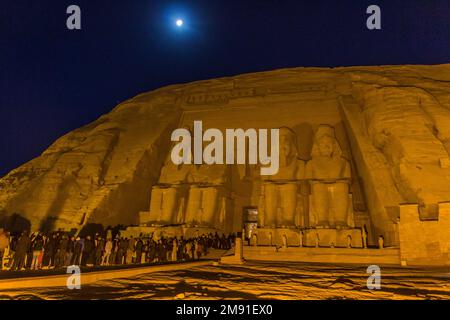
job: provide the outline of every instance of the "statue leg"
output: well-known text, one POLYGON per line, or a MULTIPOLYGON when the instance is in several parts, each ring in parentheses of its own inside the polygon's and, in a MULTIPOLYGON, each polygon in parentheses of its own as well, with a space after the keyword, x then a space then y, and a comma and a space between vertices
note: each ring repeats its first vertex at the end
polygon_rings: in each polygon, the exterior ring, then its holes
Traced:
POLYGON ((347 227, 348 215, 348 206, 349 188, 347 183, 336 183, 333 187, 333 192, 330 192, 330 198, 335 214, 335 223, 337 227, 347 227))
POLYGON ((203 189, 202 203, 203 215, 199 220, 205 225, 209 226, 216 227, 216 221, 217 221, 216 217, 218 217, 219 213, 217 209, 218 197, 218 188, 214 187, 209 187, 203 189))
POLYGON ((161 220, 164 222, 171 224, 174 222, 174 217, 176 213, 177 207, 177 200, 178 188, 174 187, 172 187, 167 189, 163 191, 162 215, 161 220))
POLYGON ((279 190, 281 197, 281 203, 283 210, 283 216, 278 218, 280 222, 278 223, 284 226, 295 226, 295 217, 297 202, 297 185, 293 183, 289 183, 291 184, 280 185, 279 190))
POLYGON ((197 186, 191 186, 189 193, 187 209, 186 214, 185 223, 192 223, 196 221, 197 221, 198 213, 201 203, 201 189, 197 186))
POLYGON ((276 220, 276 216, 278 203, 278 193, 277 186, 274 184, 266 184, 262 187, 264 187, 265 203, 265 211, 264 226, 269 227, 275 227, 277 222, 276 220))
POLYGON ((317 216, 317 226, 328 227, 329 225, 329 209, 328 192, 326 184, 320 183, 313 183, 312 186, 313 203, 317 216))
POLYGON ((161 217, 162 208, 163 194, 163 189, 162 189, 158 186, 154 186, 152 189, 151 195, 150 212, 150 221, 153 222, 159 221, 161 217))

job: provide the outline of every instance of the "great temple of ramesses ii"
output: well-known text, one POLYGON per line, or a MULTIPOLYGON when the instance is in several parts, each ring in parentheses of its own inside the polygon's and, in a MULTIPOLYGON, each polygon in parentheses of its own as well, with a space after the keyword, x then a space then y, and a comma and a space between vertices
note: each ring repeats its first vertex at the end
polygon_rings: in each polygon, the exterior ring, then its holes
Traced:
POLYGON ((131 225, 127 232, 187 235, 206 232, 244 232, 251 246, 262 247, 362 248, 380 246, 398 249, 401 261, 410 264, 448 264, 450 258, 450 65, 435 66, 405 66, 328 68, 295 68, 223 78, 161 88, 126 101, 95 121, 60 138, 38 157, 11 172, 0 180, 0 212, 6 217, 15 213, 30 221, 32 229, 77 230, 90 223, 131 225), (190 128, 196 120, 201 120, 205 128, 215 128, 224 131, 228 128, 280 128, 278 174, 262 176, 258 164, 206 165, 173 164, 170 157, 172 131, 177 128, 190 128))

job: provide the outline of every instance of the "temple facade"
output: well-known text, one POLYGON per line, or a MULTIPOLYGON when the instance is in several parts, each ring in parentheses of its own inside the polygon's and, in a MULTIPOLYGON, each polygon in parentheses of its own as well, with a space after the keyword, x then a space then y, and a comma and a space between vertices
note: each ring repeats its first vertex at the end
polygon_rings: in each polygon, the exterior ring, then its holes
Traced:
POLYGON ((262 246, 361 248, 382 245, 398 249, 402 260, 410 264, 449 264, 450 257, 450 65, 437 66, 402 66, 338 68, 334 69, 298 68, 251 74, 166 87, 128 100, 94 122, 60 138, 39 157, 14 170, 0 180, 0 214, 6 217, 16 212, 30 221, 32 227, 66 230, 79 229, 90 223, 133 225, 128 232, 185 235, 214 232, 243 232, 251 245, 262 246), (228 128, 280 129, 279 172, 270 176, 260 176, 260 165, 249 164, 217 165, 173 164, 170 157, 172 130, 191 127, 200 119, 205 129, 216 128, 224 132, 228 128))

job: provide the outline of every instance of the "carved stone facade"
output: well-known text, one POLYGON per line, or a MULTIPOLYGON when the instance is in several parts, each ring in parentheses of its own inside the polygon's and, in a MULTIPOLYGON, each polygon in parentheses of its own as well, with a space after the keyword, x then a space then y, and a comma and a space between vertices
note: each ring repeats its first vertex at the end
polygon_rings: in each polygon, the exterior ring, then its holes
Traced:
POLYGON ((357 247, 376 246, 381 236, 386 247, 399 248, 402 261, 408 264, 450 263, 450 236, 447 219, 450 194, 450 65, 435 66, 397 66, 324 69, 318 68, 298 68, 251 74, 172 86, 143 94, 123 103, 94 122, 60 138, 41 155, 11 172, 0 180, 0 215, 4 220, 15 214, 30 222, 32 229, 80 229, 90 223, 134 225, 139 232, 155 230, 168 234, 194 234, 200 232, 240 232, 247 222, 252 223, 250 240, 253 245, 328 247, 357 247), (174 129, 193 125, 194 120, 202 120, 205 128, 217 128, 222 131, 228 128, 280 128, 280 171, 274 176, 260 176, 258 165, 173 165, 170 160, 170 134, 174 129), (255 221, 246 221, 247 208, 257 213, 255 221))

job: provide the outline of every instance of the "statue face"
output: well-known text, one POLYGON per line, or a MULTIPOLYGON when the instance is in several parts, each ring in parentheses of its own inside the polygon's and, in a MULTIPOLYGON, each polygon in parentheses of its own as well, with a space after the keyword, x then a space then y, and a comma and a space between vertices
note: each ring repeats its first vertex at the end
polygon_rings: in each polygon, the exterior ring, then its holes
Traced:
POLYGON ((327 157, 331 157, 333 153, 334 149, 333 145, 333 139, 332 139, 328 137, 325 137, 319 140, 318 143, 318 152, 320 156, 327 157))
POLYGON ((294 151, 293 148, 293 139, 290 132, 286 130, 280 130, 280 148, 279 153, 280 151, 280 157, 285 158, 290 157, 294 151))

